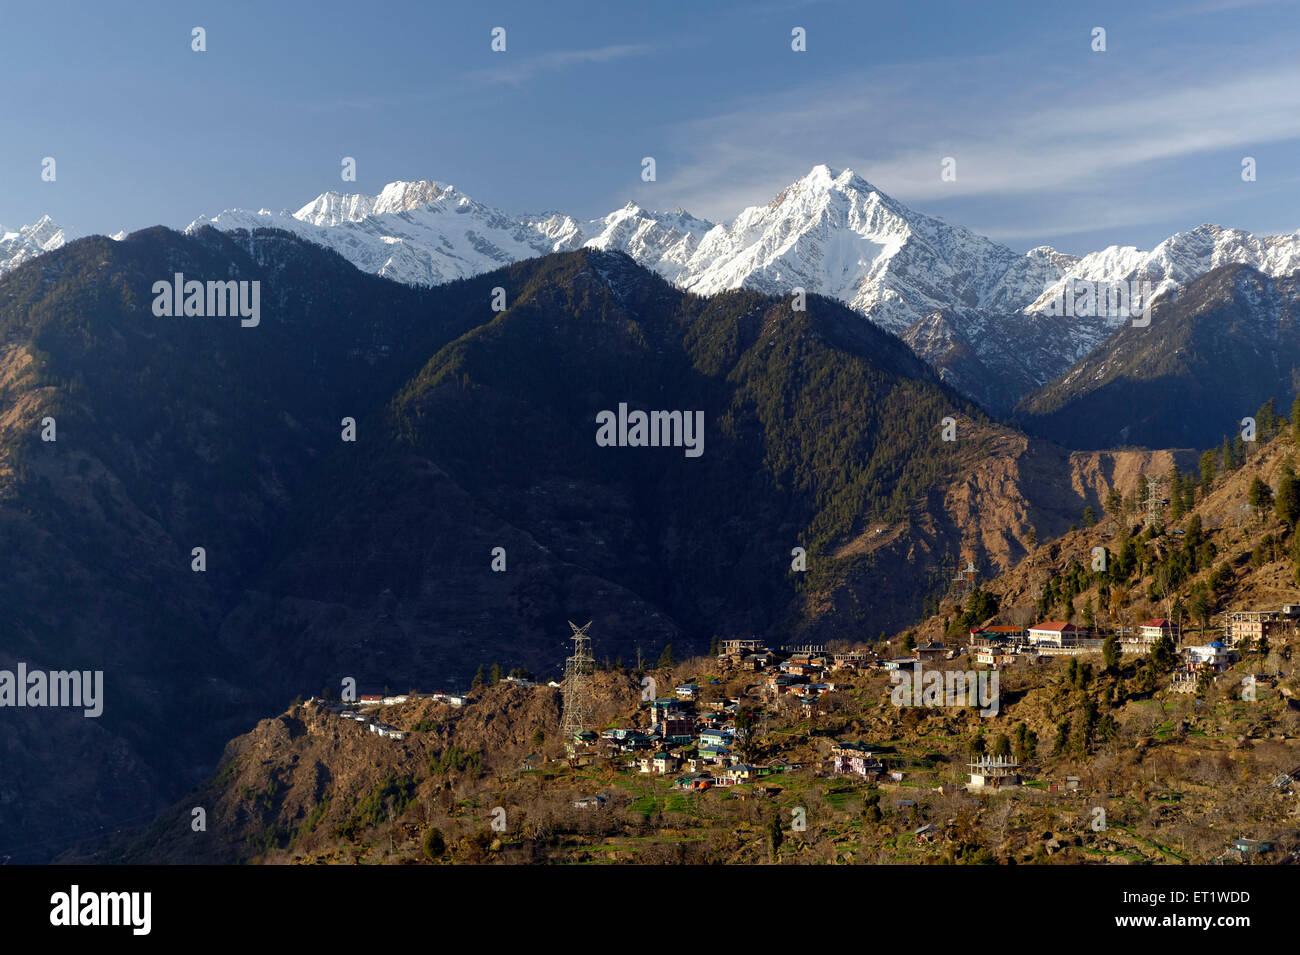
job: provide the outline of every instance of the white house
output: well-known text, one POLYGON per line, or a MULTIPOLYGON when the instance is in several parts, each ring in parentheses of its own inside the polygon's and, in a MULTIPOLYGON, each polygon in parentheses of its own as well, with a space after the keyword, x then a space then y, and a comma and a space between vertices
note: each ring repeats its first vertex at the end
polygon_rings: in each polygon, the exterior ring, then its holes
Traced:
POLYGON ((1185 660, 1192 665, 1208 665, 1217 670, 1224 669, 1237 661, 1239 656, 1236 650, 1226 648, 1219 640, 1206 645, 1185 647, 1185 660))
POLYGON ((1159 641, 1163 636, 1168 636, 1176 642, 1178 641, 1178 630, 1167 618, 1155 618, 1144 622, 1140 626, 1140 635, 1143 643, 1153 644, 1159 641))
POLYGON ((1071 647, 1077 644, 1080 630, 1071 623, 1056 621, 1046 621, 1030 627, 1027 632, 1029 643, 1033 645, 1039 645, 1061 647, 1071 647))
POLYGON ((653 767, 655 772, 659 774, 663 774, 675 771, 680 763, 677 757, 665 752, 655 753, 653 760, 653 767))

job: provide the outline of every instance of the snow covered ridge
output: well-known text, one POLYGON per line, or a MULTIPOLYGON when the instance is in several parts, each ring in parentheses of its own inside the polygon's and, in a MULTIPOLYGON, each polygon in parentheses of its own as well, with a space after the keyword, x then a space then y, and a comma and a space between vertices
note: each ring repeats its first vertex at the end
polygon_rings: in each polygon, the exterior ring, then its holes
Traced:
POLYGON ((223 230, 275 226, 335 249, 359 267, 409 284, 432 285, 479 273, 519 259, 582 247, 622 251, 684 289, 706 294, 742 286, 782 293, 794 286, 838 298, 885 327, 899 332, 936 309, 959 305, 1016 311, 1036 299, 1077 260, 1044 247, 1021 255, 984 237, 905 208, 847 169, 838 173, 821 164, 766 205, 745 209, 729 224, 716 224, 681 211, 658 213, 631 204, 586 224, 561 213, 516 217, 472 200, 451 186, 431 181, 391 183, 377 197, 327 192, 295 212, 231 210, 192 222, 189 231, 208 224, 223 230))
MULTIPOLYGON (((976 397, 975 379, 1007 375, 1006 394, 983 396, 993 408, 1062 372, 1118 328, 1093 316, 1052 314, 1070 282, 1151 283, 1156 298, 1219 266, 1238 262, 1276 277, 1300 269, 1300 232, 1264 238, 1208 224, 1170 237, 1148 252, 1116 245, 1080 258, 1043 246, 1021 254, 974 232, 907 208, 854 173, 819 164, 765 205, 746 208, 728 223, 715 224, 679 209, 665 214, 631 204, 587 223, 560 212, 516 216, 477 202, 450 185, 429 180, 390 183, 376 196, 327 192, 296 211, 232 210, 194 220, 186 232, 208 225, 224 230, 277 227, 334 250, 361 269, 412 285, 433 285, 486 272, 518 260, 583 247, 621 251, 683 289, 706 295, 742 286, 783 295, 796 286, 840 300, 880 326, 901 335, 957 387, 976 397)), ((0 274, 66 240, 61 230, 45 217, 35 225, 0 237, 0 274)))
POLYGON ((45 252, 60 248, 68 239, 63 230, 46 215, 33 225, 14 230, 10 230, 0 225, 0 275, 45 252))
POLYGON ((1222 264, 1243 263, 1275 276, 1300 268, 1300 233, 1263 238, 1210 225, 1174 235, 1149 252, 1116 245, 1080 258, 1044 246, 1020 254, 983 236, 907 208, 849 170, 837 171, 820 164, 765 205, 746 208, 729 223, 716 224, 680 210, 662 214, 630 203, 604 217, 585 223, 562 213, 514 216, 472 200, 452 186, 432 181, 392 182, 377 196, 325 193, 295 212, 231 210, 192 222, 188 232, 207 224, 223 229, 277 226, 334 249, 361 268, 411 284, 431 285, 484 272, 522 258, 583 247, 622 251, 684 289, 706 294, 743 286, 781 294, 796 286, 837 298, 884 327, 900 333, 933 312, 949 308, 975 308, 1001 314, 1046 312, 1068 278, 1095 282, 1152 281, 1157 297, 1222 264))
MULTIPOLYGON (((715 224, 679 209, 665 214, 631 204, 589 223, 561 213, 515 216, 478 202, 451 186, 430 180, 390 183, 376 196, 327 192, 295 211, 229 210, 193 221, 186 232, 208 225, 224 230, 276 226, 333 249, 360 268, 410 284, 433 285, 478 274, 524 258, 583 247, 622 251, 684 289, 705 295, 742 286, 782 294, 794 286, 839 299, 882 326, 899 333, 936 311, 953 308, 1032 313, 1047 311, 1068 278, 1097 282, 1152 281, 1157 297, 1220 265, 1241 262, 1274 276, 1300 269, 1300 233, 1262 238, 1209 224, 1170 237, 1149 252, 1116 245, 1080 258, 1044 246, 1020 254, 972 231, 908 209, 854 173, 819 165, 763 206, 746 208, 729 223, 715 224)), ((0 229, 0 273, 71 239, 46 216, 36 224, 14 231, 0 229)))
POLYGON ((389 183, 377 197, 328 192, 294 212, 228 210, 212 217, 201 217, 186 228, 187 233, 207 225, 223 230, 276 227, 336 251, 359 268, 408 284, 431 286, 486 272, 516 261, 553 252, 577 249, 582 243, 582 231, 576 220, 559 214, 513 217, 473 200, 451 186, 431 181, 389 183))

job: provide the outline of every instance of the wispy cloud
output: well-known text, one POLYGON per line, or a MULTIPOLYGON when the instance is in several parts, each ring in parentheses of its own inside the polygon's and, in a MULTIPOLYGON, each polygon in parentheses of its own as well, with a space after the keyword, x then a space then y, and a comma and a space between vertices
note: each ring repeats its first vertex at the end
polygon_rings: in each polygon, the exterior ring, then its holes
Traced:
POLYGON ((591 64, 603 64, 652 53, 656 47, 648 44, 617 44, 593 48, 555 51, 535 56, 522 58, 497 68, 473 71, 471 78, 492 82, 519 84, 541 74, 591 64))
MULTIPOLYGON (((1208 195, 1241 185, 1237 160, 1224 165, 1221 191, 1212 183, 1162 181, 1181 163, 1228 150, 1248 156, 1270 144, 1300 140, 1300 65, 1260 49, 1252 62, 1270 65, 1247 69, 1237 51, 1224 50, 1211 62, 1205 51, 1184 51, 1162 63, 1107 61, 1081 81, 1079 67, 1027 71, 1033 79, 972 84, 962 77, 991 75, 980 58, 892 67, 739 102, 730 111, 684 122, 669 133, 685 158, 634 197, 652 207, 676 205, 723 222, 746 206, 765 203, 781 188, 819 162, 850 168, 900 200, 924 205, 974 201, 998 219, 1004 237, 1077 233, 1199 214, 1208 195), (944 156, 956 158, 957 181, 942 181, 939 167, 944 156)), ((992 224, 969 220, 963 223, 985 232, 992 224)))
POLYGON ((1157 20, 1172 20, 1217 13, 1236 12, 1251 8, 1275 5, 1284 0, 1205 0, 1205 2, 1182 4, 1171 9, 1154 12, 1151 18, 1157 20))

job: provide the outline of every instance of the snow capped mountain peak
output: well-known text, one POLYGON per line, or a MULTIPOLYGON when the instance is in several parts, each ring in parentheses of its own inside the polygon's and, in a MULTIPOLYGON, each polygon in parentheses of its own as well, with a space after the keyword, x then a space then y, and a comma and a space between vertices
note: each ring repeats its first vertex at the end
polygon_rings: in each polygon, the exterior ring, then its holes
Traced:
POLYGON ((439 200, 456 198, 466 201, 470 201, 449 185, 443 185, 431 180, 399 181, 387 184, 376 199, 373 210, 374 215, 397 214, 427 206, 439 200))
POLYGON ((317 226, 331 227, 350 222, 359 222, 372 215, 399 214, 423 207, 456 194, 454 187, 446 186, 430 180, 396 181, 384 186, 378 196, 369 196, 362 194, 345 194, 332 191, 324 193, 292 214, 294 218, 317 226))
POLYGON ((806 194, 837 192, 854 194, 866 198, 874 195, 878 201, 888 198, 869 182, 850 168, 839 170, 825 164, 820 164, 813 167, 806 175, 792 183, 774 198, 774 202, 779 201, 791 194, 806 194))
POLYGON ((48 215, 43 215, 34 224, 14 230, 7 230, 0 226, 0 274, 4 274, 31 258, 63 246, 69 237, 65 233, 48 215))
POLYGON ((828 188, 833 185, 843 187, 856 182, 869 186, 850 167, 838 171, 825 163, 815 165, 805 176, 795 182, 794 186, 806 185, 810 187, 821 188, 828 188))
POLYGON ((641 264, 654 270, 670 281, 678 281, 699 249, 701 238, 715 228, 712 222, 695 218, 680 208, 669 214, 644 210, 634 202, 629 202, 620 209, 589 224, 596 234, 584 244, 589 248, 623 251, 641 264))
MULTIPOLYGON (((187 232, 208 225, 224 230, 278 227, 335 250, 359 268, 413 285, 433 285, 485 272, 520 259, 583 247, 624 253, 684 289, 705 295, 743 286, 780 296, 796 288, 838 299, 880 326, 902 335, 953 384, 996 408, 1066 369, 1119 327, 1098 318, 1050 315, 1046 306, 1067 278, 1109 282, 1150 280, 1157 295, 1176 289, 1216 266, 1240 262, 1273 276, 1300 270, 1300 233, 1262 238, 1209 223, 1169 237, 1149 251, 1115 245, 1080 258, 1043 246, 1021 254, 976 233, 904 206, 850 169, 817 164, 762 205, 750 206, 720 225, 680 209, 658 213, 633 201, 589 223, 556 211, 518 217, 480 203, 450 185, 432 180, 392 181, 375 196, 328 191, 294 212, 231 210, 192 222, 187 232), (979 384, 997 381, 997 393, 979 384)), ((0 236, 0 272, 64 242, 62 231, 45 217, 32 226, 0 236)))
POLYGON ((1031 311, 1041 310, 1057 294, 1065 280, 1076 279, 1106 283, 1129 282, 1150 282, 1153 298, 1172 292, 1214 268, 1231 264, 1248 265, 1270 276, 1288 275, 1300 267, 1300 232, 1264 237, 1214 224, 1203 224, 1193 229, 1169 236, 1147 253, 1132 246, 1111 246, 1085 256, 1064 274, 1060 282, 1048 289, 1026 308, 1031 311))
POLYGON ((320 226, 334 226, 347 222, 361 221, 373 212, 375 201, 374 197, 357 194, 346 194, 330 191, 320 195, 314 200, 293 213, 294 218, 320 226))
POLYGON ((185 230, 190 233, 207 224, 223 230, 267 228, 282 228, 338 252, 359 268, 412 285, 434 285, 478 274, 524 258, 580 247, 585 236, 574 219, 554 212, 538 217, 514 217, 475 201, 449 185, 430 180, 389 182, 377 196, 326 192, 294 213, 282 212, 228 210, 215 217, 199 217, 185 230))

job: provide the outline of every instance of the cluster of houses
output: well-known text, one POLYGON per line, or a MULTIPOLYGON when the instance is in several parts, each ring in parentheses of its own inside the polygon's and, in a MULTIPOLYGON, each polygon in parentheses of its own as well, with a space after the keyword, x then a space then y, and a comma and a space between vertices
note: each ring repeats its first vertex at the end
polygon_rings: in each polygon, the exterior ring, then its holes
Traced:
POLYGON ((329 713, 361 724, 380 737, 395 740, 403 740, 408 735, 406 731, 361 712, 365 708, 396 705, 416 700, 430 700, 456 707, 463 707, 467 701, 466 695, 441 692, 423 693, 412 692, 405 694, 394 695, 372 694, 361 694, 355 702, 336 702, 313 697, 307 700, 305 705, 320 708, 329 713))
MULTIPOLYGON (((1100 651, 1107 634, 1101 630, 1079 626, 1066 621, 1043 621, 1027 627, 985 625, 971 629, 969 646, 975 663, 1000 668, 1022 660, 1035 660, 1056 656, 1100 651)), ((1116 634, 1129 649, 1152 646, 1166 635, 1178 643, 1180 629, 1168 619, 1158 618, 1145 621, 1134 631, 1120 631, 1116 634)))
MULTIPOLYGON (((836 742, 831 750, 830 769, 833 773, 855 775, 870 780, 876 780, 889 772, 889 768, 876 749, 859 741, 836 742)), ((897 779, 901 779, 902 773, 891 774, 897 779)))
MULTIPOLYGON (((859 741, 836 742, 831 749, 831 756, 828 768, 834 773, 861 777, 870 781, 884 781, 886 777, 895 782, 903 781, 904 773, 900 770, 892 770, 881 750, 859 741)), ((970 791, 999 790, 1022 785, 1017 762, 1007 757, 980 756, 969 764, 970 781, 965 786, 970 791)))
POLYGON ((942 659, 955 659, 961 652, 955 648, 947 648, 941 641, 925 642, 915 647, 912 657, 891 659, 871 650, 852 650, 830 651, 823 647, 784 648, 777 650, 762 646, 758 640, 733 639, 722 642, 718 662, 722 667, 762 673, 769 699, 792 693, 805 705, 805 714, 810 715, 815 709, 813 703, 817 696, 835 690, 835 684, 826 678, 835 671, 847 673, 898 669, 918 661, 927 663, 942 659))
MULTIPOLYGON (((1287 604, 1276 610, 1242 610, 1229 612, 1227 626, 1223 628, 1223 638, 1201 646, 1182 647, 1182 660, 1171 676, 1171 689, 1177 692, 1191 693, 1195 691, 1204 673, 1215 675, 1223 673, 1241 660, 1242 653, 1246 648, 1259 647, 1262 641, 1279 639, 1285 633, 1293 632, 1300 618, 1300 604, 1287 604)), ((1272 681, 1270 674, 1249 674, 1242 683, 1266 683, 1272 681)))
POLYGON ((812 706, 819 695, 832 691, 835 685, 820 678, 835 662, 822 648, 802 648, 795 650, 771 650, 754 641, 727 641, 721 658, 725 666, 740 667, 761 673, 761 678, 745 695, 727 698, 706 693, 700 685, 689 682, 675 687, 674 695, 651 700, 646 707, 648 725, 642 728, 611 728, 598 735, 590 730, 575 734, 573 742, 578 750, 596 748, 602 756, 626 760, 625 766, 640 773, 662 775, 684 773, 675 780, 675 788, 695 791, 753 781, 794 768, 781 758, 762 765, 745 764, 737 751, 746 731, 737 727, 737 717, 748 696, 768 704, 781 697, 793 697, 800 705, 812 706))
POLYGON ((413 692, 409 694, 390 696, 362 695, 358 701, 363 705, 393 705, 414 700, 426 699, 456 707, 463 707, 468 701, 467 695, 462 694, 439 692, 423 693, 413 692))
MULTIPOLYGON (((1049 658, 1056 655, 1097 651, 1107 635, 1101 631, 1077 626, 1066 621, 1045 621, 1026 627, 984 625, 970 630, 969 650, 975 663, 1000 669, 1019 661, 1049 658)), ((1230 612, 1221 638, 1203 645, 1181 647, 1182 661, 1171 677, 1171 688, 1180 692, 1193 692, 1203 672, 1222 673, 1240 660, 1240 647, 1260 645, 1260 641, 1279 638, 1284 631, 1293 631, 1300 618, 1300 604, 1288 604, 1277 610, 1246 610, 1230 612)), ((1178 648, 1182 636, 1179 626, 1166 618, 1155 618, 1143 622, 1133 631, 1117 631, 1122 646, 1129 651, 1143 651, 1167 636, 1178 648)), ((916 659, 926 662, 919 651, 916 659)))
POLYGON ((354 704, 329 702, 313 698, 308 700, 306 705, 319 707, 346 720, 354 721, 366 727, 373 733, 382 737, 395 740, 406 739, 407 732, 358 711, 361 705, 376 705, 362 696, 360 703, 354 704))

